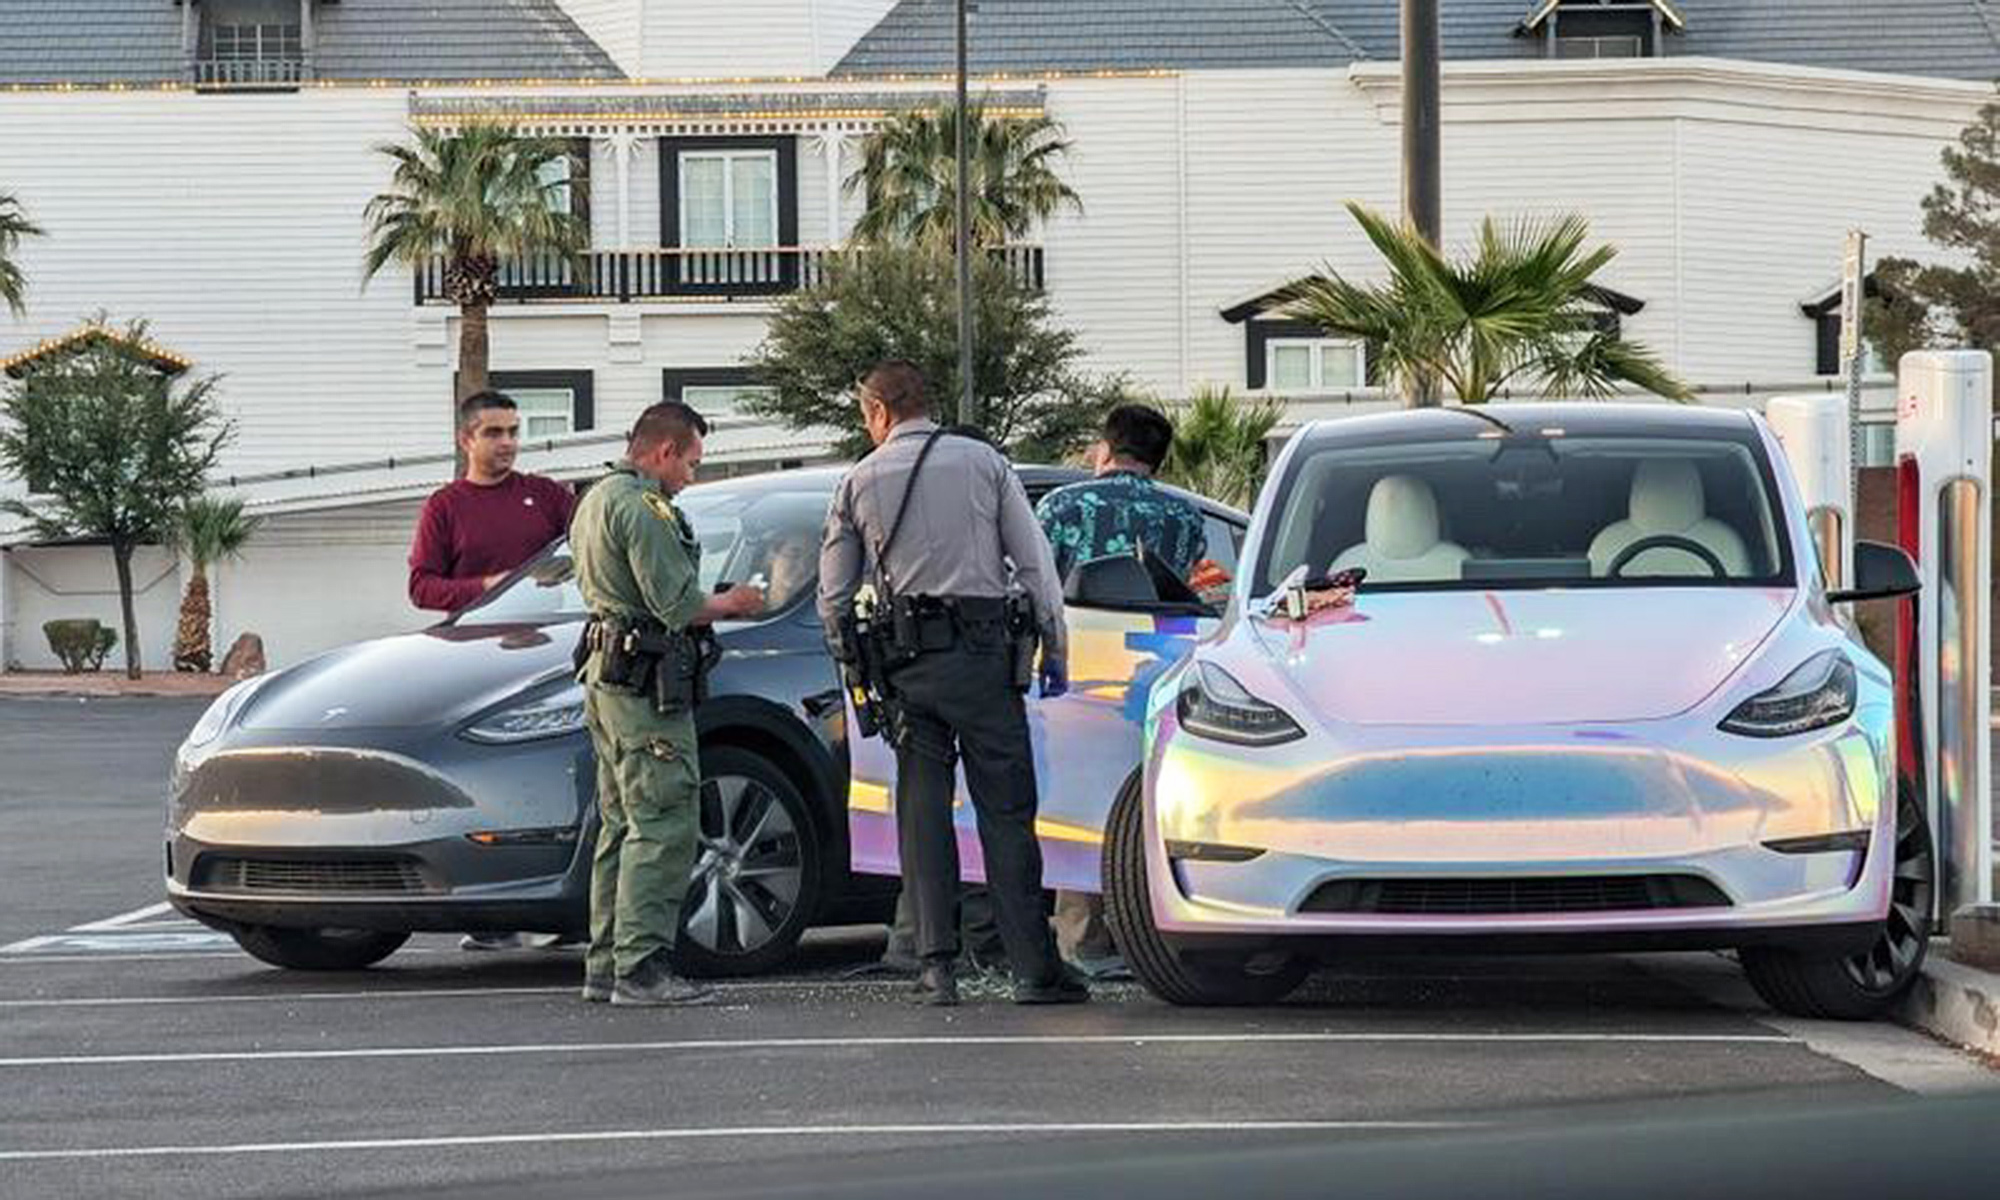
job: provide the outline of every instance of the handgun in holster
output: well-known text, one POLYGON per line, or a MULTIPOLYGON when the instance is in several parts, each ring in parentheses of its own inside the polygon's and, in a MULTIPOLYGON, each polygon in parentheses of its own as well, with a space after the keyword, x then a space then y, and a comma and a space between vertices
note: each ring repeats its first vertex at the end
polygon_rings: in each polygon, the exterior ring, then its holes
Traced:
POLYGON ((1016 690, 1025 693, 1033 683, 1040 641, 1039 630, 1032 605, 1024 595, 1012 594, 1006 598, 1006 625, 1011 663, 1012 684, 1016 690))

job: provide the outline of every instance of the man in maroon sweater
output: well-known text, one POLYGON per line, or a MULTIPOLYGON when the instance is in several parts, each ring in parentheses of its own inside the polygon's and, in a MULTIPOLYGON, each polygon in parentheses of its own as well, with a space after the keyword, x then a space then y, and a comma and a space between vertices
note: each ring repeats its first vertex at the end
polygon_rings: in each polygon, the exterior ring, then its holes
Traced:
POLYGON ((436 491, 424 505, 409 558, 409 597, 418 608, 452 612, 469 605, 499 580, 566 532, 575 497, 570 489, 552 480, 512 470, 519 443, 519 420, 515 402, 501 392, 483 390, 460 403, 458 441, 466 461, 466 476, 436 491))
MULTIPOLYGON (((418 608, 453 612, 475 601, 503 577, 566 532, 576 497, 568 487, 542 477, 513 471, 521 430, 516 403, 503 393, 489 390, 473 394, 460 403, 457 440, 466 460, 466 475, 434 492, 423 507, 409 558, 408 593, 418 608)), ((460 944, 466 950, 505 950, 523 945, 521 934, 469 934, 460 944)), ((560 937, 548 935, 530 940, 538 949, 563 944, 560 937)))

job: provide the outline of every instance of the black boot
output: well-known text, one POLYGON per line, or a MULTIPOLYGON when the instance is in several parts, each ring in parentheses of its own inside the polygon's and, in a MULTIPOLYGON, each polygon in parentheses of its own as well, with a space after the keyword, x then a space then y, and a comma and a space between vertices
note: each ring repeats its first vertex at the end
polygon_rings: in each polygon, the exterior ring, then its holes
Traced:
POLYGON ((956 1006, 959 1002, 955 963, 950 960, 926 960, 911 994, 914 1002, 922 1005, 939 1007, 956 1006))
POLYGON ((1017 981, 1014 990, 1014 1003, 1028 1005, 1071 1004, 1088 1002, 1090 995, 1089 987, 1080 974, 1066 964, 1059 963, 1052 976, 1035 983, 1017 981))

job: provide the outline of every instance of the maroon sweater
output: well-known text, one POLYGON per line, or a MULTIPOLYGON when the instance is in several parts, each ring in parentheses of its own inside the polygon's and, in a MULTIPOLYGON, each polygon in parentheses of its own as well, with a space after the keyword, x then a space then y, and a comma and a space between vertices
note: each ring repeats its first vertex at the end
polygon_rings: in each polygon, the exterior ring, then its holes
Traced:
POLYGON ((512 472, 498 484, 484 485, 461 479, 434 492, 422 510, 410 555, 409 598, 419 608, 455 612, 484 593, 484 576, 514 570, 566 531, 575 500, 570 488, 542 477, 512 472))

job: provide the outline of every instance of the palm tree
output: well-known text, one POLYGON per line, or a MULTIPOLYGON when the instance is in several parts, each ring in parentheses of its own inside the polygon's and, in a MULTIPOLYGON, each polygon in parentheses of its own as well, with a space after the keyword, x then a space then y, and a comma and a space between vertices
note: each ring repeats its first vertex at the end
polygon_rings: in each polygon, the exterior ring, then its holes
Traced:
POLYGON ((190 501, 180 513, 171 537, 175 548, 187 558, 193 571, 181 607, 173 658, 176 671, 206 673, 213 667, 212 610, 207 570, 213 564, 237 557, 261 521, 244 515, 242 500, 198 497, 190 501))
MULTIPOLYGON (((956 104, 903 113, 869 136, 863 146, 861 166, 846 179, 846 189, 864 194, 868 207, 853 229, 856 240, 880 242, 914 241, 949 247, 955 239, 956 175, 956 104)), ((1022 119, 989 119, 978 101, 967 106, 967 136, 971 191, 971 239, 974 245, 993 247, 1024 236, 1038 223, 1065 209, 1081 211, 1081 200, 1056 171, 1060 160, 1071 147, 1060 124, 1045 115, 1022 119)))
POLYGON ((1266 464, 1265 443, 1283 415, 1283 404, 1275 399, 1243 400, 1227 389, 1200 388, 1190 397, 1187 407, 1173 415, 1174 437, 1161 477, 1198 494, 1241 508, 1248 507, 1258 492, 1266 464))
POLYGON ((43 235, 43 230, 29 221, 17 199, 9 193, 0 193, 0 298, 17 317, 25 314, 26 278, 13 257, 23 237, 43 235))
MULTIPOLYGON (((507 258, 537 254, 562 254, 579 270, 589 236, 573 205, 566 212, 556 196, 572 184, 548 171, 551 164, 571 158, 568 144, 559 139, 524 136, 502 122, 473 122, 450 134, 423 127, 413 129, 414 144, 381 144, 374 149, 394 161, 391 190, 373 197, 365 208, 371 242, 364 258, 365 281, 392 261, 419 269, 432 260, 443 260, 443 294, 461 310, 458 382, 454 401, 488 387, 488 309, 495 299, 499 269, 507 258)), ((573 163, 568 179, 582 178, 573 163)))
POLYGON ((1465 404, 1483 403, 1515 383, 1538 384, 1546 395, 1608 396, 1622 383, 1680 401, 1692 394, 1651 352, 1601 324, 1600 287, 1592 280, 1618 253, 1611 245, 1585 251, 1588 223, 1574 214, 1547 221, 1523 220, 1504 227, 1489 218, 1482 223, 1475 252, 1468 261, 1451 262, 1419 234, 1351 202, 1347 206, 1388 266, 1389 282, 1379 286, 1359 285, 1330 270, 1287 286, 1279 295, 1285 315, 1312 323, 1331 334, 1365 340, 1383 382, 1406 386, 1440 383, 1465 404))

